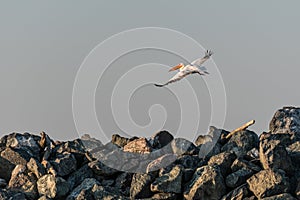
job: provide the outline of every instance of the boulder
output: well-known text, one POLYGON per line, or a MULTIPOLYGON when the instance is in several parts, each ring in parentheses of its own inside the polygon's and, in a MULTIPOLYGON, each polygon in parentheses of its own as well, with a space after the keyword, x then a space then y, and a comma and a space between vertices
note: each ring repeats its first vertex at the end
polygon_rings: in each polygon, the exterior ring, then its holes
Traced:
POLYGON ((228 175, 225 180, 226 184, 229 188, 235 188, 245 183, 247 182, 245 181, 255 173, 251 170, 246 168, 242 168, 228 175))
POLYGON ((111 142, 119 147, 123 147, 129 143, 130 142, 136 139, 138 139, 137 137, 129 138, 123 137, 117 134, 114 134, 113 133, 111 142))
POLYGON ((198 168, 195 173, 192 180, 189 182, 184 192, 184 199, 189 200, 197 200, 202 199, 219 200, 226 192, 226 188, 225 186, 223 177, 220 170, 217 166, 207 166, 209 165, 198 168))
POLYGON ((37 184, 38 191, 41 196, 43 195, 49 198, 61 198, 66 196, 69 191, 69 185, 64 179, 60 177, 56 177, 50 174, 47 174, 38 179, 37 184))
POLYGON ((221 150, 222 152, 227 151, 234 151, 235 153, 238 157, 242 157, 250 150, 254 148, 257 148, 259 143, 258 135, 255 133, 251 131, 247 130, 242 130, 244 131, 240 131, 232 135, 228 142, 223 146, 221 150))
POLYGON ((93 172, 91 168, 86 164, 79 169, 69 175, 67 181, 69 185, 71 191, 74 187, 76 187, 80 184, 87 178, 92 178, 93 176, 93 172))
POLYGON ((259 199, 279 194, 284 193, 289 191, 289 181, 288 177, 286 177, 285 173, 283 170, 279 170, 273 171, 270 169, 266 169, 268 170, 263 170, 255 174, 247 180, 248 185, 250 190, 254 193, 255 196, 259 199))
POLYGON ((21 192, 25 194, 27 198, 32 199, 38 198, 37 197, 38 195, 36 182, 36 178, 33 173, 32 173, 28 171, 26 166, 24 165, 17 165, 12 172, 11 178, 8 184, 8 189, 17 192, 21 192))
POLYGON ((151 193, 150 186, 153 181, 154 181, 155 177, 150 173, 138 173, 134 174, 132 179, 130 191, 130 197, 133 199, 137 199, 148 198, 152 196, 152 191, 151 193))
POLYGON ((155 180, 151 185, 151 191, 154 192, 171 193, 175 193, 180 194, 182 191, 182 173, 183 175, 182 168, 183 170, 182 166, 178 165, 176 165, 167 173, 163 174, 155 179, 155 180))
POLYGON ((151 143, 152 148, 156 149, 160 149, 171 143, 174 138, 173 135, 171 135, 168 131, 162 130, 164 131, 160 131, 156 133, 152 136, 150 140, 152 144, 151 143))
POLYGON ((124 152, 141 153, 141 154, 150 153, 151 151, 151 147, 146 139, 147 138, 139 138, 127 143, 124 147, 124 152))
POLYGON ((248 196, 249 192, 248 187, 247 189, 247 184, 244 184, 234 189, 227 194, 222 197, 221 200, 243 200, 248 196))
POLYGON ((51 160, 50 162, 53 167, 57 173, 58 176, 63 176, 61 177, 68 175, 73 172, 77 169, 77 162, 73 154, 72 154, 68 152, 65 152, 61 154, 57 154, 56 158, 55 160, 51 160))
POLYGON ((218 166, 220 168, 221 172, 224 177, 231 173, 231 168, 230 168, 233 162, 236 158, 236 156, 234 152, 223 152, 221 153, 211 157, 209 161, 208 160, 208 165, 214 166, 218 166))

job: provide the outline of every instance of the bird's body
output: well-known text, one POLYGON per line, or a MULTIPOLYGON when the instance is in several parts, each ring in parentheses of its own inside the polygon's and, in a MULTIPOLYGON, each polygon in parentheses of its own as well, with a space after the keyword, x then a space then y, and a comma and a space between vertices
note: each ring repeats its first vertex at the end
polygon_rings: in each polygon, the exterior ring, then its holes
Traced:
POLYGON ((204 67, 201 67, 202 64, 207 60, 208 60, 213 53, 214 52, 210 51, 207 50, 204 57, 198 59, 189 64, 185 65, 182 63, 170 69, 169 71, 179 70, 180 71, 167 82, 163 84, 155 84, 155 86, 160 87, 162 87, 174 82, 178 81, 187 76, 191 74, 195 74, 204 75, 209 74, 204 67))

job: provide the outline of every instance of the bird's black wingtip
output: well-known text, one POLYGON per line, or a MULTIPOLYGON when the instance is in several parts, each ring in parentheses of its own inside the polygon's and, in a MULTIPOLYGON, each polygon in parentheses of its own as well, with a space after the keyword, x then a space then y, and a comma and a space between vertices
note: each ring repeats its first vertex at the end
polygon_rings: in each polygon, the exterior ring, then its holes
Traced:
POLYGON ((163 87, 165 85, 157 84, 153 84, 157 87, 163 87))

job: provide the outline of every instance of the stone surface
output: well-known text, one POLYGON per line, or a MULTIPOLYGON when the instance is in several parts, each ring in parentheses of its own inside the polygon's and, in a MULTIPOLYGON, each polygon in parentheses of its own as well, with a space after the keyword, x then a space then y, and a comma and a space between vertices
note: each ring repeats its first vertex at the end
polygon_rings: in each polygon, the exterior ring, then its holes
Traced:
POLYGON ((174 154, 181 155, 194 155, 198 154, 199 151, 197 147, 191 142, 183 138, 175 138, 171 143, 171 147, 173 151, 174 154))
POLYGON ((245 131, 240 131, 234 134, 229 140, 222 148, 221 151, 234 151, 237 156, 240 157, 244 156, 247 152, 253 148, 257 148, 258 146, 259 139, 257 134, 253 132, 248 130, 243 130, 245 131))
POLYGON ((167 173, 163 174, 157 178, 155 180, 151 185, 151 191, 155 192, 170 193, 176 193, 180 194, 182 191, 182 177, 183 171, 182 173, 182 168, 180 165, 176 165, 167 173))
POLYGON ((130 197, 134 199, 139 199, 148 198, 152 196, 152 193, 150 189, 150 186, 153 181, 155 177, 150 173, 145 174, 139 173, 135 174, 134 173, 132 180, 130 191, 130 197))
POLYGON ((209 142, 212 142, 212 137, 209 135, 199 135, 196 140, 195 143, 196 146, 199 146, 205 144, 209 142))
POLYGON ((143 154, 152 152, 151 151, 151 147, 146 139, 147 138, 138 138, 140 139, 136 139, 128 143, 124 146, 124 151, 126 152, 139 153, 143 154))
POLYGON ((31 158, 27 164, 27 166, 28 170, 29 170, 33 173, 34 173, 37 178, 39 178, 45 174, 46 172, 46 171, 43 165, 36 160, 37 159, 31 158))
POLYGON ((228 175, 225 180, 226 184, 229 188, 235 188, 241 185, 246 182, 246 180, 254 174, 255 173, 251 170, 246 168, 242 168, 228 175))
POLYGON ((248 196, 249 192, 246 184, 244 184, 240 186, 231 191, 227 194, 223 196, 221 200, 243 200, 248 196))
POLYGON ((152 145, 151 143, 152 148, 157 149, 158 149, 162 148, 171 143, 174 138, 173 135, 172 135, 167 131, 160 131, 156 133, 151 137, 151 141, 152 145))
POLYGON ((158 193, 154 194, 151 198, 151 200, 179 200, 178 194, 170 193, 158 193))
POLYGON ((43 195, 49 198, 61 198, 67 195, 69 191, 69 185, 64 179, 60 177, 56 177, 52 175, 48 174, 47 174, 38 179, 37 183, 38 191, 40 195, 43 195))
POLYGON ((282 193, 284 194, 275 195, 270 197, 262 198, 262 200, 298 200, 290 194, 288 193, 282 193))
POLYGON ((247 180, 248 186, 249 184, 249 189, 254 193, 256 197, 260 199, 261 198, 267 197, 282 193, 288 192, 289 188, 289 181, 284 172, 285 171, 279 170, 275 171, 275 172, 270 169, 266 170, 263 170, 255 174, 247 180))
POLYGON ((36 178, 33 174, 33 173, 28 172, 28 171, 25 165, 17 165, 12 172, 11 178, 8 185, 8 188, 13 191, 20 192, 24 193, 28 199, 35 199, 38 195, 36 183, 36 178))
POLYGON ((227 175, 231 172, 231 168, 230 168, 233 162, 236 158, 236 156, 234 152, 223 152, 221 153, 211 157, 209 161, 208 160, 208 165, 214 166, 214 165, 219 167, 223 176, 225 177, 227 175))
POLYGON ((77 162, 73 154, 66 152, 65 152, 61 154, 58 154, 55 160, 51 160, 50 162, 53 167, 57 173, 58 176, 63 176, 61 177, 68 175, 76 170, 77 166, 77 162))
POLYGON ((212 166, 204 166, 202 167, 197 169, 192 180, 188 183, 187 188, 184 193, 184 199, 189 200, 196 200, 203 199, 218 200, 226 193, 226 189, 222 175, 218 167, 212 166))
POLYGON ((111 142, 116 145, 120 147, 124 147, 126 145, 130 142, 136 139, 138 139, 137 137, 129 138, 123 137, 117 134, 113 134, 112 137, 112 138, 111 142))
POLYGON ((156 159, 148 164, 146 172, 149 173, 147 172, 155 171, 167 166, 172 163, 177 159, 177 156, 174 154, 167 154, 165 155, 164 155, 156 159))
POLYGON ((97 160, 95 161, 93 161, 88 164, 88 165, 92 170, 94 173, 100 176, 110 176, 116 174, 118 171, 103 164, 101 161, 97 160))
POLYGON ((89 196, 89 199, 92 199, 91 191, 95 185, 100 185, 100 184, 96 179, 92 178, 85 178, 83 182, 72 191, 71 192, 67 197, 66 200, 88 199, 87 196, 89 196), (85 198, 82 198, 83 197, 85 198))

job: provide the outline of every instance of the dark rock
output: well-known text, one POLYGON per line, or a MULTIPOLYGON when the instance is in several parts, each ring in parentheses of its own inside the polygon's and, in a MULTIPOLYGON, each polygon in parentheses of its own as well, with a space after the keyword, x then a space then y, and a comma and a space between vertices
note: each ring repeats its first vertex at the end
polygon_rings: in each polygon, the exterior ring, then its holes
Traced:
POLYGON ((277 139, 273 139, 273 137, 268 137, 270 138, 265 138, 260 141, 259 150, 259 154, 261 163, 264 169, 282 169, 289 174, 293 174, 293 169, 292 162, 290 156, 289 156, 285 146, 280 142, 282 141, 277 139))
POLYGON ((184 195, 184 199, 190 200, 207 199, 214 200, 218 200, 226 193, 226 189, 222 175, 218 167, 212 166, 204 166, 202 167, 197 169, 197 170, 194 175, 192 180, 188 183, 187 187, 185 190, 184 195))
POLYGON ((36 178, 32 173, 27 170, 26 166, 22 165, 17 165, 13 171, 12 172, 11 178, 8 185, 8 189, 9 189, 16 192, 21 192, 25 194, 29 199, 35 199, 38 195, 36 183, 36 178))
POLYGON ((88 164, 88 165, 96 175, 103 176, 111 176, 117 173, 118 173, 118 171, 114 169, 107 166, 100 161, 98 160, 94 161, 93 161, 88 164))
POLYGON ((209 132, 207 136, 211 137, 212 141, 210 142, 206 142, 206 143, 199 146, 198 145, 199 152, 199 156, 200 158, 204 158, 208 159, 212 156, 217 154, 220 153, 221 146, 223 146, 219 142, 221 139, 222 134, 222 130, 217 128, 213 126, 210 126, 209 132))
POLYGON ((72 154, 68 152, 65 152, 61 154, 58 154, 55 160, 51 160, 50 162, 51 164, 54 168, 57 173, 58 176, 63 176, 61 177, 68 175, 76 170, 77 164, 77 162, 73 154, 72 154))
POLYGON ((248 196, 249 192, 248 187, 247 189, 247 184, 244 184, 236 188, 227 194, 223 196, 221 200, 243 200, 248 196))
POLYGON ((66 200, 88 199, 92 199, 91 192, 94 186, 99 185, 101 184, 95 179, 93 178, 87 178, 78 186, 67 196, 66 200))
POLYGON ((0 188, 5 188, 7 185, 7 183, 5 179, 1 179, 0 177, 0 188))
POLYGON ((234 134, 229 140, 222 148, 221 151, 234 151, 237 156, 240 157, 244 156, 248 151, 254 148, 257 148, 259 143, 258 135, 257 134, 253 132, 248 130, 243 130, 245 131, 240 131, 234 134))
POLYGON ((153 150, 152 149, 147 140, 145 139, 147 138, 139 138, 127 143, 124 147, 124 151, 126 152, 137 153, 146 154, 144 153, 149 153, 153 150))
POLYGON ((199 149, 191 142, 185 139, 181 138, 175 138, 171 143, 171 147, 173 151, 174 154, 181 155, 195 155, 199 153, 199 149))
POLYGON ((121 191, 122 195, 125 196, 130 196, 130 188, 132 180, 133 174, 129 173, 124 172, 126 173, 122 173, 116 178, 116 182, 114 187, 119 191, 121 191))
POLYGON ((129 143, 130 142, 136 139, 138 139, 137 137, 129 138, 123 137, 117 134, 114 134, 113 133, 111 142, 119 147, 123 147, 129 143))
POLYGON ((245 183, 247 179, 253 175, 255 173, 251 170, 246 168, 242 168, 228 175, 225 180, 227 186, 231 188, 235 188, 245 183))
POLYGON ((151 193, 150 186, 151 184, 155 178, 152 174, 148 173, 146 174, 136 173, 138 174, 134 174, 132 180, 130 191, 130 197, 134 199, 144 198, 148 198, 152 196, 152 191, 151 193))
POLYGON ((27 200, 27 199, 24 193, 7 190, 4 190, 0 189, 0 200, 27 200))
POLYGON ((70 187, 70 191, 71 190, 75 187, 76 187, 80 184, 87 178, 91 178, 93 177, 93 173, 90 167, 86 164, 79 169, 69 175, 67 181, 70 187))
POLYGON ((255 162, 255 161, 259 163, 259 153, 258 148, 254 148, 252 149, 245 154, 247 155, 244 155, 244 159, 248 160, 249 161, 255 162))
POLYGON ((182 165, 185 168, 190 168, 194 169, 198 168, 202 164, 200 159, 198 155, 182 155, 177 158, 175 163, 178 164, 182 165))
POLYGON ((111 188, 106 188, 102 186, 98 185, 94 185, 92 189, 93 199, 100 200, 100 199, 107 200, 129 200, 129 198, 127 197, 125 197, 119 194, 119 192, 111 188))
POLYGON ((158 170, 169 165, 174 162, 177 158, 178 157, 174 154, 167 154, 165 155, 164 155, 160 157, 148 164, 146 171, 147 173, 149 172, 158 170))
POLYGON ((284 172, 285 171, 279 170, 273 171, 269 169, 267 170, 263 170, 255 174, 247 180, 248 186, 249 184, 249 189, 254 193, 256 197, 260 199, 266 197, 267 197, 278 194, 288 192, 289 190, 289 180, 286 176, 284 172))
POLYGON ((159 131, 159 132, 154 134, 151 138, 151 144, 152 142, 151 146, 155 149, 159 149, 162 148, 171 143, 174 138, 169 132, 164 130, 165 131, 159 131))
POLYGON ((69 191, 69 185, 64 179, 60 177, 56 177, 52 175, 48 174, 47 174, 38 179, 37 184, 38 191, 41 196, 43 195, 49 198, 61 198, 65 196, 69 191))
POLYGON ((15 166, 16 165, 12 163, 8 160, 4 158, 3 159, 0 155, 0 177, 6 180, 7 183, 10 180, 11 174, 15 166))
POLYGON ((222 174, 224 177, 231 173, 231 168, 230 168, 233 162, 236 158, 236 156, 234 152, 223 152, 221 153, 211 157, 209 161, 208 160, 208 165, 214 166, 219 166, 220 169, 222 174))
POLYGON ((298 199, 300 199, 300 181, 298 181, 297 186, 295 190, 295 194, 298 199))
POLYGON ((243 159, 239 158, 238 158, 232 163, 231 168, 232 172, 239 171, 237 170, 243 169, 247 169, 251 170, 255 172, 259 172, 261 169, 260 167, 254 164, 253 163, 243 159))
POLYGON ((299 172, 300 168, 300 141, 297 141, 289 145, 286 149, 293 164, 293 166, 295 166, 299 172))
POLYGON ((29 162, 28 161, 27 166, 28 170, 29 170, 33 173, 34 173, 37 178, 39 178, 44 175, 45 175, 46 171, 43 165, 33 158, 31 158, 29 162))
POLYGON ((183 169, 183 175, 182 180, 183 178, 183 183, 189 182, 192 178, 195 171, 195 169, 187 168, 189 169, 183 169))
POLYGON ((292 194, 286 193, 282 193, 284 194, 275 195, 270 197, 263 198, 260 200, 298 200, 291 195, 292 194))
POLYGON ((86 151, 90 151, 89 152, 95 149, 99 149, 103 147, 103 145, 101 141, 96 139, 97 138, 91 138, 90 135, 86 134, 85 134, 81 137, 81 141, 86 151))
POLYGON ((272 134, 282 133, 286 133, 291 135, 295 135, 295 137, 297 133, 300 133, 300 108, 292 107, 282 107, 284 108, 278 110, 274 115, 269 125, 269 130, 270 130, 272 134))
POLYGON ((176 193, 180 194, 182 191, 182 176, 183 172, 182 171, 182 167, 179 165, 175 165, 170 171, 170 172, 163 174, 157 178, 155 180, 151 185, 151 191, 153 192, 172 193, 176 193))

